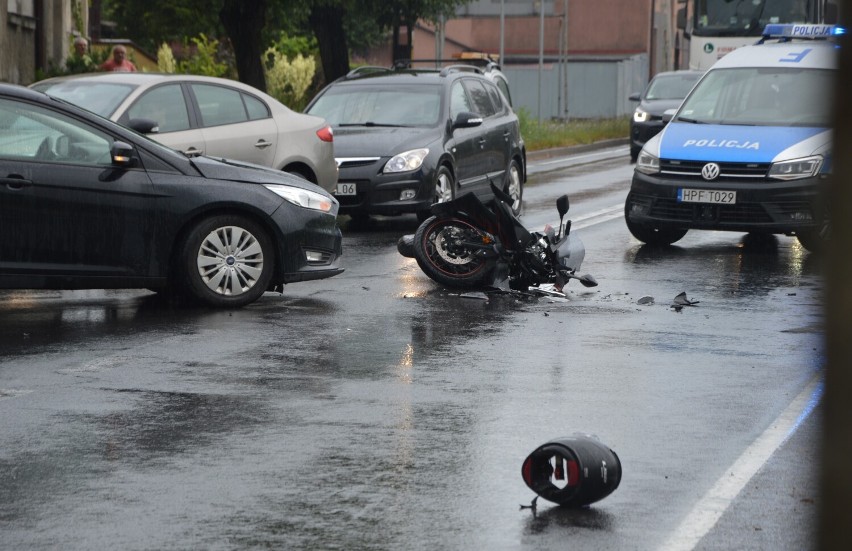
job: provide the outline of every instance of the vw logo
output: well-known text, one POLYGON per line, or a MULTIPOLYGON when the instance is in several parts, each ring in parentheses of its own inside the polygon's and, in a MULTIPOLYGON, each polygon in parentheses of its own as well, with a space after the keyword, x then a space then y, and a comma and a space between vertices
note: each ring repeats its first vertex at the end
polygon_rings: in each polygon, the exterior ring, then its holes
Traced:
POLYGON ((713 180, 717 178, 720 174, 720 168, 718 164, 714 163, 708 163, 703 166, 701 171, 702 177, 706 180, 713 180))

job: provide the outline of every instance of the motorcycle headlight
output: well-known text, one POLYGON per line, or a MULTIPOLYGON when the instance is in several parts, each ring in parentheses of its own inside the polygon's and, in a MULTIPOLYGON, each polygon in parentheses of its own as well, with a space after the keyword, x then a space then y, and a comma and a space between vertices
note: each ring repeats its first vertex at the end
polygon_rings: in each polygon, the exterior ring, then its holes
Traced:
POLYGON ((649 119, 649 113, 642 109, 637 107, 634 112, 633 117, 634 122, 640 123, 645 122, 649 119))
POLYGON ((660 168, 660 163, 659 158, 649 153, 644 148, 638 156, 635 170, 645 174, 655 174, 659 172, 660 168))
POLYGON ((324 212, 329 212, 333 209, 334 200, 318 193, 290 186, 273 184, 264 184, 266 188, 293 204, 301 207, 324 212))
POLYGON ((394 173, 411 171, 419 169, 430 150, 424 148, 407 151, 396 155, 387 162, 383 169, 383 173, 394 173))
POLYGON ((791 180, 811 177, 817 174, 822 166, 823 157, 819 155, 775 163, 769 168, 768 177, 784 180, 791 180))

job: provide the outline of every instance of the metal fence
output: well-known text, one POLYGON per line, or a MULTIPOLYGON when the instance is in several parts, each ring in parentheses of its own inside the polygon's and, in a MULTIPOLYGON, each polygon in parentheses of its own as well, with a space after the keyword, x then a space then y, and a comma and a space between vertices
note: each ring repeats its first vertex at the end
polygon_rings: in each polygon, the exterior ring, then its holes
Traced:
POLYGON ((631 115, 636 104, 629 101, 628 96, 632 93, 642 91, 647 83, 649 71, 648 58, 646 54, 626 56, 583 58, 570 58, 567 63, 548 62, 540 70, 538 62, 515 63, 510 58, 502 68, 509 81, 516 110, 523 108, 534 118, 549 119, 581 119, 614 118, 631 115))

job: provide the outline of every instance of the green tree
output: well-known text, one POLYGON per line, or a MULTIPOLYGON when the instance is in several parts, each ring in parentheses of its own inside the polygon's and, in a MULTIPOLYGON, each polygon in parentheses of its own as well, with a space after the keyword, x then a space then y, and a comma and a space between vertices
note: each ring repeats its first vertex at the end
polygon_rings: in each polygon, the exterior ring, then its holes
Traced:
POLYGON ((418 19, 436 20, 441 14, 453 14, 456 7, 466 4, 470 0, 102 0, 104 18, 115 21, 120 35, 131 39, 150 51, 155 51, 161 43, 185 40, 187 36, 205 35, 221 41, 227 36, 240 80, 265 91, 265 81, 262 56, 267 46, 274 42, 282 30, 291 36, 315 36, 324 79, 327 83, 349 72, 350 48, 364 49, 383 37, 384 31, 394 31, 394 50, 398 57, 410 57, 411 34, 418 19), (400 30, 403 26, 407 29, 408 39, 404 49, 400 47, 400 30))
POLYGON ((392 31, 393 40, 392 49, 394 59, 410 59, 413 31, 418 20, 422 19, 435 22, 442 16, 453 16, 457 7, 468 4, 471 0, 392 0, 388 1, 376 0, 376 12, 378 21, 383 27, 392 31), (406 40, 404 44, 400 41, 400 31, 403 26, 406 30, 406 40))
POLYGON ((394 57, 411 57, 412 32, 418 19, 437 20, 441 14, 451 15, 455 13, 456 7, 467 4, 471 0, 309 0, 310 9, 309 22, 318 42, 323 70, 326 81, 331 81, 349 72, 349 42, 346 30, 357 22, 362 24, 367 22, 367 27, 393 31, 394 41, 394 57), (407 28, 407 40, 404 48, 400 47, 399 33, 401 27, 407 28))
POLYGON ((102 0, 102 20, 113 21, 116 25, 116 31, 120 37, 131 39, 141 47, 151 52, 156 51, 162 42, 180 41, 189 36, 197 36, 201 34, 217 38, 223 36, 223 28, 219 20, 218 13, 223 0, 102 0))
POLYGON ((266 91, 266 84, 262 58, 264 50, 262 44, 262 36, 260 32, 266 26, 267 0, 244 1, 240 0, 225 0, 219 14, 219 18, 229 36, 235 56, 236 66, 240 81, 250 85, 262 91, 266 91))

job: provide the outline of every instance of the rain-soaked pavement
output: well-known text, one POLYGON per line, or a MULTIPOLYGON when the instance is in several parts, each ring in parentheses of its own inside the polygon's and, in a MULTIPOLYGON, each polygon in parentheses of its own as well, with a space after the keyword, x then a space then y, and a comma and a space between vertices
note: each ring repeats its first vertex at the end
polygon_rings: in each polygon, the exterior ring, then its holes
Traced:
POLYGON ((571 287, 568 301, 512 297, 464 298, 435 284, 395 249, 396 238, 417 228, 414 218, 381 219, 358 228, 344 224, 346 273, 328 280, 295 284, 240 311, 216 311, 170 305, 143 291, 0 292, 0 548, 7 549, 690 549, 806 549, 815 546, 817 416, 795 402, 818 391, 823 366, 820 264, 791 238, 752 239, 741 234, 691 233, 675 247, 660 251, 643 247, 628 234, 620 214, 631 176, 626 150, 618 159, 532 176, 524 221, 532 229, 557 221, 553 199, 565 191, 571 196, 574 226, 588 248, 583 271, 598 278, 599 288, 571 287), (521 463, 531 451, 548 440, 578 432, 595 435, 618 453, 624 471, 615 493, 585 510, 565 510, 539 499, 537 513, 518 507, 535 497, 521 479, 521 463), (765 446, 766 435, 792 411, 800 428, 779 446, 765 446), (699 304, 676 311, 669 304, 681 290, 699 304), (767 459, 751 467, 741 460, 763 453, 767 459))

